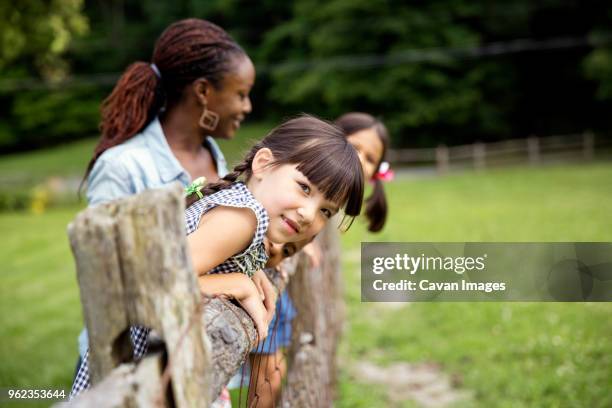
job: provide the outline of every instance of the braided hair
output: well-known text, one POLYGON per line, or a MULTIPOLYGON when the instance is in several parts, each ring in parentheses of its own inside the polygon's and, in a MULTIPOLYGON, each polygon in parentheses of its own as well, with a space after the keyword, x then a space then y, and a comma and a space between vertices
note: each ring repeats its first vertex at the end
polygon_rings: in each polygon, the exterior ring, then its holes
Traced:
MULTIPOLYGON (((362 169, 357 153, 339 128, 332 124, 310 115, 302 115, 284 122, 274 129, 262 140, 254 145, 239 164, 228 174, 218 182, 206 185, 201 191, 204 196, 209 195, 229 187, 243 176, 247 183, 252 174, 251 166, 257 151, 263 148, 269 148, 274 157, 272 167, 286 164, 297 165, 297 169, 322 192, 326 199, 343 207, 346 215, 352 218, 360 214, 362 204, 364 185, 362 169)), ((197 201, 197 195, 193 194, 187 197, 187 207, 197 201)))
POLYGON ((100 128, 101 136, 89 163, 83 180, 87 178, 96 161, 104 151, 131 138, 149 124, 158 114, 163 106, 170 108, 179 101, 186 87, 198 78, 205 78, 215 87, 219 87, 224 76, 231 71, 235 57, 247 54, 223 29, 212 23, 204 20, 192 18, 178 21, 170 25, 157 40, 152 57, 153 66, 145 62, 136 62, 130 65, 122 75, 111 93, 102 103, 100 128))
MULTIPOLYGON (((376 170, 384 160, 389 144, 389 135, 387 129, 381 121, 366 113, 352 112, 340 116, 334 123, 342 129, 347 137, 362 130, 373 128, 381 141, 383 146, 381 158, 376 165, 376 170)), ((382 181, 376 178, 370 180, 373 184, 373 189, 372 193, 366 200, 366 206, 365 213, 369 223, 368 230, 372 232, 378 232, 384 227, 388 211, 388 207, 382 181)))

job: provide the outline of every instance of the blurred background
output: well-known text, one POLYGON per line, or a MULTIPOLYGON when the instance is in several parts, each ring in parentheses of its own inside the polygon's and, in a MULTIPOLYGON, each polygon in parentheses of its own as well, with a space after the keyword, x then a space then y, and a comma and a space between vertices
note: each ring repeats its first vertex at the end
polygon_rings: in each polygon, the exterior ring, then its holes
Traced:
POLYGON ((251 140, 259 138, 286 117, 305 111, 332 120, 346 111, 363 111, 381 117, 393 137, 390 157, 397 178, 386 186, 390 207, 389 223, 381 234, 369 234, 362 223, 356 223, 343 239, 348 319, 342 346, 337 406, 612 406, 609 384, 612 380, 610 304, 362 304, 359 291, 359 245, 361 241, 612 241, 612 3, 604 1, 542 0, 479 1, 449 0, 403 2, 368 0, 286 1, 210 0, 138 1, 26 0, 0 4, 0 199, 0 272, 0 387, 70 387, 76 357, 76 337, 82 325, 78 287, 64 228, 85 204, 76 193, 98 136, 99 106, 125 67, 136 60, 149 61, 156 38, 168 24, 184 17, 209 18, 232 34, 256 64, 257 76, 252 93, 253 110, 234 140, 221 142, 230 162, 236 161, 251 140))

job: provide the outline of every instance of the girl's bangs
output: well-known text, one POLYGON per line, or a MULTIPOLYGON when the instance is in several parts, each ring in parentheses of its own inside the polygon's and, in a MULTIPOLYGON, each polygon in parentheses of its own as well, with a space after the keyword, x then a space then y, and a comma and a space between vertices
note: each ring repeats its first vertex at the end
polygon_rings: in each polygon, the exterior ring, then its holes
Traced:
POLYGON ((337 204, 345 209, 346 214, 355 216, 360 213, 364 190, 361 165, 355 152, 349 151, 352 147, 348 143, 341 152, 336 146, 336 152, 331 151, 323 152, 318 149, 309 149, 301 154, 301 159, 297 169, 305 175, 323 194, 326 199, 337 204))

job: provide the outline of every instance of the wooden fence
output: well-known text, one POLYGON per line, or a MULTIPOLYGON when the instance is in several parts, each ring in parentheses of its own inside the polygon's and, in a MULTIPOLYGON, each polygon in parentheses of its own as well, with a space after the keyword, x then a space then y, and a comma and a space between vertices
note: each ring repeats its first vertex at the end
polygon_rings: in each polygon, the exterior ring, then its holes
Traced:
POLYGON ((479 170, 489 167, 522 164, 536 165, 553 162, 581 161, 612 157, 612 141, 601 138, 597 139, 593 133, 586 132, 582 134, 542 137, 533 136, 525 139, 513 139, 490 143, 477 143, 466 145, 452 146, 440 145, 436 148, 408 149, 395 149, 388 152, 388 160, 398 166, 403 167, 434 166, 440 174, 453 170, 471 168, 479 170))
MULTIPOLYGON (((178 184, 159 190, 153 190, 82 211, 69 226, 70 241, 76 262, 83 312, 90 339, 89 365, 92 387, 68 404, 75 407, 207 407, 215 400, 223 387, 246 359, 257 342, 256 333, 252 320, 243 309, 228 301, 218 298, 202 300, 196 277, 191 266, 185 238, 183 189, 178 184), (134 363, 128 327, 139 324, 153 329, 148 355, 134 363)), ((328 318, 329 308, 301 309, 299 322, 317 322, 304 324, 294 334, 287 385, 283 391, 282 406, 295 407, 309 407, 314 399, 319 407, 331 407, 337 335, 323 343, 323 338, 336 332, 340 322, 328 318)), ((331 248, 335 254, 311 275, 307 257, 303 255, 294 260, 292 274, 295 279, 292 290, 306 294, 308 304, 330 305, 340 301, 335 285, 339 276, 338 243, 333 244, 334 235, 323 234, 324 248, 331 248)), ((279 292, 286 283, 273 271, 267 270, 279 292)))

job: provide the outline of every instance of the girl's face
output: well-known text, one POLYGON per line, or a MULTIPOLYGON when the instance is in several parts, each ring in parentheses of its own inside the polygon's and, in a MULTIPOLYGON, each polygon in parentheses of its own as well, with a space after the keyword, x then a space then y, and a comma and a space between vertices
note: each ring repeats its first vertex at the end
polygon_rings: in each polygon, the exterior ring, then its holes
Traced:
POLYGON ((381 162, 384 146, 374 127, 358 131, 348 136, 348 140, 357 152, 361 163, 365 178, 370 181, 377 171, 377 165, 381 162))
POLYGON ((338 212, 339 205, 326 199, 321 191, 313 184, 297 169, 297 165, 282 165, 258 167, 256 154, 253 167, 253 175, 249 183, 249 188, 255 197, 267 210, 270 220, 267 236, 270 241, 281 244, 291 242, 309 241, 325 226, 326 222, 338 212))
POLYGON ((219 121, 214 131, 210 132, 211 136, 219 138, 230 139, 234 136, 240 125, 252 108, 249 93, 255 81, 255 69, 250 59, 246 56, 239 56, 234 59, 233 70, 224 76, 218 88, 211 86, 207 98, 207 108, 219 115, 219 121))

